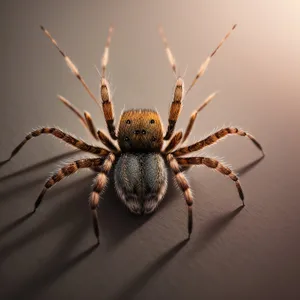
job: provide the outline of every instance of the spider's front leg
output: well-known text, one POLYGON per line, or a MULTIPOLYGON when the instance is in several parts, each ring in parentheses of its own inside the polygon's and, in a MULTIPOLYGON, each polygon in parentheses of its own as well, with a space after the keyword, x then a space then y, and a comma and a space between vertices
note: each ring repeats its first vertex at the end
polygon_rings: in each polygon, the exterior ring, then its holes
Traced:
POLYGON ((204 165, 210 168, 214 169, 218 171, 222 174, 228 177, 235 182, 239 194, 244 206, 244 196, 240 183, 236 174, 229 168, 225 166, 218 161, 214 159, 205 157, 190 157, 186 158, 176 158, 177 161, 180 166, 189 167, 187 166, 198 165, 204 165))
POLYGON ((192 212, 193 198, 192 193, 188 182, 185 176, 180 170, 179 164, 178 163, 176 159, 172 154, 168 154, 167 156, 167 160, 173 172, 174 172, 177 183, 181 189, 183 193, 185 199, 188 206, 188 237, 190 238, 191 232, 192 234, 193 224, 193 210, 192 212))
POLYGON ((89 204, 92 211, 93 223, 94 232, 97 239, 98 245, 99 243, 99 228, 97 210, 100 198, 100 194, 104 189, 107 183, 108 179, 108 175, 115 160, 115 155, 111 152, 105 159, 97 176, 95 180, 94 186, 90 198, 89 204))
POLYGON ((100 94, 102 102, 102 106, 105 119, 109 133, 112 139, 116 140, 117 139, 115 126, 114 121, 114 113, 113 104, 111 100, 111 96, 109 84, 105 76, 105 74, 108 62, 109 56, 109 49, 111 41, 111 36, 113 31, 113 27, 110 27, 108 36, 104 52, 102 58, 101 66, 102 68, 102 76, 100 86, 100 94))
POLYGON ((167 131, 165 135, 164 140, 169 140, 172 136, 175 129, 175 126, 182 108, 182 102, 184 91, 184 84, 183 79, 179 77, 176 82, 175 88, 173 96, 173 100, 170 108, 168 122, 168 126, 167 131))
POLYGON ((96 131, 91 115, 87 112, 85 110, 84 114, 84 118, 80 112, 72 103, 62 96, 58 95, 59 100, 72 111, 75 113, 80 120, 83 125, 96 140, 98 140, 98 135, 97 137, 96 131))

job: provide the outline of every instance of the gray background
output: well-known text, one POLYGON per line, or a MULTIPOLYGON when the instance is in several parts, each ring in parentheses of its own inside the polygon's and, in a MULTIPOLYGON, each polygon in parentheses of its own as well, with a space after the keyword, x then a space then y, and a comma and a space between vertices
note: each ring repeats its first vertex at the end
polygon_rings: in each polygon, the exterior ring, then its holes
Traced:
POLYGON ((30 141, 14 159, 0 169, 0 299, 171 299, 299 299, 300 252, 299 231, 300 220, 299 183, 299 123, 300 25, 298 1, 93 1, 1 1, 1 119, 0 160, 7 158, 12 150, 32 128, 43 125, 55 125, 87 141, 93 141, 75 116, 56 99, 56 94, 62 94, 79 108, 90 112, 99 128, 105 128, 103 115, 65 65, 64 60, 38 27, 43 23, 73 60, 94 93, 98 94, 99 77, 93 65, 99 66, 109 25, 115 26, 109 65, 109 76, 113 91, 116 116, 125 108, 151 107, 159 109, 165 125, 175 80, 167 61, 157 30, 159 24, 163 25, 182 75, 188 65, 185 77, 186 86, 191 82, 202 62, 234 23, 239 26, 211 63, 208 70, 185 100, 177 128, 184 128, 191 113, 213 90, 221 92, 199 116, 189 142, 196 141, 224 125, 240 126, 254 135, 263 145, 267 156, 260 161, 260 152, 244 137, 230 137, 205 151, 208 156, 223 157, 240 175, 246 199, 246 208, 239 210, 240 202, 234 183, 206 167, 196 167, 189 172, 189 179, 195 196, 194 215, 195 225, 191 240, 185 244, 187 218, 185 201, 171 179, 168 192, 160 209, 151 217, 136 217, 128 213, 115 194, 112 184, 102 197, 99 212, 101 231, 101 245, 95 250, 88 200, 94 173, 83 171, 65 180, 48 192, 37 214, 29 218, 28 214, 49 173, 63 163, 82 156, 54 138, 44 136, 30 141))

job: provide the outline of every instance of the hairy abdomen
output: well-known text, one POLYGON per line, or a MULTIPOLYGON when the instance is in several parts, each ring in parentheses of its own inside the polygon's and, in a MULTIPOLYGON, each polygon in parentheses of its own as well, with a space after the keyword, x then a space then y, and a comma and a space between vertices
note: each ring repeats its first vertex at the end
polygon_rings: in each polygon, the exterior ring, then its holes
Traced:
POLYGON ((115 185, 118 195, 131 212, 139 214, 147 213, 146 214, 152 213, 161 201, 167 189, 167 172, 164 160, 160 154, 154 153, 124 153, 119 159, 116 165, 114 176, 115 185))

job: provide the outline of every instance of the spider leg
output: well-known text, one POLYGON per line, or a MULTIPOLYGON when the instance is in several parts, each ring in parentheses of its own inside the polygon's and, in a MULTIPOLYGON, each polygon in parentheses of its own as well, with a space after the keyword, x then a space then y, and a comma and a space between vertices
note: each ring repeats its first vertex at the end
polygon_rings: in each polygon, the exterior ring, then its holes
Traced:
POLYGON ((80 120, 83 125, 92 135, 97 141, 98 139, 96 132, 95 127, 93 123, 92 119, 89 113, 88 112, 84 112, 84 118, 81 114, 80 111, 65 98, 63 96, 59 95, 58 96, 59 100, 64 104, 78 116, 80 120))
POLYGON ((82 168, 88 168, 95 167, 100 165, 104 162, 104 158, 97 158, 93 159, 85 159, 77 160, 67 165, 62 168, 52 176, 51 177, 51 178, 46 181, 44 188, 41 192, 36 201, 34 207, 34 212, 35 212, 41 203, 45 194, 47 191, 49 189, 64 178, 73 174, 77 171, 82 168))
POLYGON ((84 118, 81 114, 77 108, 71 104, 68 100, 61 96, 57 97, 69 108, 79 117, 84 126, 92 135, 96 140, 99 140, 112 151, 114 152, 118 152, 119 150, 112 142, 106 134, 99 130, 98 133, 94 125, 91 115, 86 111, 84 113, 84 118))
POLYGON ((261 145, 260 144, 253 136, 246 132, 237 128, 232 127, 229 127, 221 129, 220 130, 209 136, 203 140, 200 141, 188 146, 184 147, 178 149, 171 153, 176 157, 181 156, 203 149, 205 147, 215 143, 220 139, 223 138, 229 134, 236 134, 242 136, 247 136, 255 145, 258 149, 262 151, 262 152, 264 156, 264 153, 261 145))
POLYGON ((64 58, 67 65, 75 76, 77 77, 92 99, 99 105, 99 103, 96 98, 87 85, 83 78, 80 74, 78 69, 77 68, 71 60, 65 53, 65 52, 61 50, 56 41, 51 35, 48 30, 46 30, 42 25, 41 28, 45 34, 50 40, 58 50, 60 53, 64 58))
POLYGON ((235 24, 232 28, 225 36, 214 50, 208 57, 200 67, 200 68, 197 74, 187 91, 186 94, 187 95, 188 93, 195 84, 198 79, 203 76, 208 66, 211 59, 217 52, 231 33, 236 27, 237 25, 235 24))
POLYGON ((182 107, 182 103, 181 102, 183 97, 184 89, 184 83, 182 78, 177 76, 176 64, 175 59, 171 51, 169 46, 164 32, 162 27, 160 27, 159 30, 162 40, 164 44, 166 53, 174 74, 177 79, 173 96, 173 101, 171 105, 169 113, 168 126, 167 132, 164 138, 164 140, 169 140, 171 137, 174 131, 176 123, 180 113, 182 107))
POLYGON ((97 137, 96 129, 91 116, 89 113, 90 112, 84 111, 84 115, 88 128, 90 132, 97 141, 98 139, 98 135, 97 137))
POLYGON ((161 28, 160 26, 159 31, 160 34, 165 47, 165 51, 167 55, 168 59, 174 74, 177 78, 176 62, 174 57, 170 49, 169 45, 162 27, 161 28))
POLYGON ((192 129, 198 113, 214 98, 217 93, 216 92, 208 96, 200 106, 200 107, 193 112, 191 116, 187 127, 182 140, 181 139, 181 143, 185 143, 184 142, 188 137, 189 136, 192 129))
POLYGON ((116 153, 118 153, 120 151, 110 139, 103 131, 99 130, 97 132, 98 137, 103 144, 109 149, 113 152, 116 153))
POLYGON ((97 239, 98 245, 99 243, 99 228, 97 210, 96 210, 99 203, 100 198, 100 194, 103 190, 107 184, 109 171, 110 171, 115 159, 115 155, 111 153, 105 158, 100 171, 95 180, 94 186, 90 198, 89 204, 92 211, 93 222, 94 232, 97 239))
POLYGON ((110 27, 108 36, 101 63, 102 67, 102 76, 100 86, 100 93, 102 102, 102 106, 104 115, 109 133, 112 139, 116 140, 117 139, 115 126, 114 123, 114 113, 113 104, 111 100, 111 97, 109 84, 106 78, 105 77, 105 73, 108 62, 109 56, 109 48, 111 41, 111 36, 113 31, 113 27, 110 27))
POLYGON ((168 125, 167 132, 164 138, 164 140, 169 140, 174 132, 176 123, 182 108, 182 100, 184 92, 184 85, 183 78, 179 77, 176 82, 175 88, 173 96, 173 100, 170 108, 168 121, 168 125))
POLYGON ((171 151, 179 144, 182 138, 183 133, 181 132, 183 131, 180 131, 176 133, 171 139, 168 143, 163 152, 166 153, 170 152, 171 151))
POLYGON ((228 177, 235 182, 239 194, 244 206, 244 196, 240 183, 236 174, 229 168, 225 166, 218 161, 214 159, 205 157, 190 157, 186 158, 176 158, 179 165, 182 166, 200 165, 204 165, 210 168, 214 169, 218 171, 222 174, 228 177))
POLYGON ((177 160, 172 154, 168 154, 167 156, 167 160, 169 164, 169 165, 174 173, 177 183, 178 184, 182 191, 188 207, 188 236, 190 237, 193 227, 193 210, 192 212, 193 198, 192 193, 188 182, 184 174, 180 171, 180 167, 177 161, 177 160))
POLYGON ((50 127, 43 127, 43 128, 35 130, 28 134, 25 138, 12 152, 10 157, 8 161, 12 159, 20 150, 25 144, 27 141, 34 137, 40 136, 42 134, 51 134, 59 139, 60 139, 69 144, 83 151, 101 156, 105 156, 105 155, 109 154, 109 151, 103 148, 92 146, 86 143, 81 140, 79 140, 70 135, 65 133, 59 129, 58 128, 50 127))

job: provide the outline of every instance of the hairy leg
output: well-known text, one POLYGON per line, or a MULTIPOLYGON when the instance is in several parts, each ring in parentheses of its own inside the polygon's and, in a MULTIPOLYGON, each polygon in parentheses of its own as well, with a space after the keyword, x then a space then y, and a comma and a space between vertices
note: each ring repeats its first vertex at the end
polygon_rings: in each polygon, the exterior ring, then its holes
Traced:
POLYGON ((191 116, 187 127, 182 140, 181 143, 185 143, 184 142, 188 137, 189 136, 192 129, 197 116, 200 111, 205 107, 206 107, 209 102, 214 98, 217 93, 215 92, 207 97, 204 101, 199 108, 194 111, 191 116))
POLYGON ((171 151, 176 148, 176 147, 180 142, 182 138, 183 133, 181 132, 183 131, 180 131, 176 133, 171 139, 168 143, 163 152, 166 153, 170 152, 171 151))
POLYGON ((182 108, 182 100, 184 93, 184 84, 183 79, 179 77, 176 82, 175 90, 174 91, 173 96, 173 100, 170 108, 168 122, 168 126, 166 134, 164 138, 164 140, 169 140, 172 136, 175 129, 175 126, 182 108))
POLYGON ((218 161, 214 159, 205 157, 190 157, 186 158, 177 158, 177 161, 180 166, 202 165, 203 165, 216 170, 227 177, 228 177, 235 182, 239 194, 244 206, 244 195, 239 181, 238 178, 234 172, 229 168, 223 165, 218 161))
POLYGON ((99 103, 98 101, 87 85, 83 78, 80 74, 78 69, 71 60, 65 53, 65 52, 61 50, 56 41, 51 35, 48 30, 46 30, 42 25, 41 28, 47 37, 49 38, 53 45, 57 48, 60 53, 64 58, 67 65, 75 76, 77 77, 85 89, 93 100, 99 105, 99 103))
POLYGON ((85 111, 84 114, 84 118, 81 114, 80 111, 65 98, 62 96, 58 95, 59 100, 71 110, 78 116, 80 120, 83 125, 93 137, 97 140, 98 140, 98 138, 96 132, 95 127, 93 123, 92 119, 89 113, 85 111))
POLYGON ((254 137, 248 133, 244 131, 237 128, 231 127, 226 127, 228 128, 224 128, 209 136, 205 139, 188 146, 180 148, 171 153, 176 157, 182 156, 202 149, 207 146, 211 145, 215 143, 220 139, 225 137, 230 134, 234 134, 242 136, 246 136, 254 143, 257 148, 263 152, 263 151, 262 147, 254 137))
POLYGON ((25 144, 27 141, 34 137, 40 136, 42 134, 50 134, 79 149, 83 151, 101 156, 105 156, 105 155, 109 154, 109 151, 103 148, 92 146, 82 141, 77 139, 70 135, 65 133, 59 129, 58 128, 50 127, 43 127, 43 128, 33 131, 25 137, 25 138, 12 152, 10 158, 6 161, 8 161, 14 157, 20 150, 25 144))
POLYGON ((99 140, 108 148, 112 151, 112 152, 117 153, 120 151, 118 148, 104 132, 100 130, 98 130, 97 133, 99 140))
POLYGON ((188 234, 190 238, 190 234, 191 235, 193 227, 193 210, 192 212, 193 198, 192 193, 188 182, 184 174, 181 172, 180 167, 176 159, 172 154, 168 154, 167 156, 167 160, 169 164, 169 165, 174 173, 177 183, 182 191, 188 207, 188 234))
POLYGON ((44 188, 37 199, 35 203, 35 204, 34 213, 38 207, 41 203, 44 196, 48 189, 49 189, 64 178, 73 174, 80 169, 85 168, 89 168, 99 166, 104 162, 104 158, 97 158, 93 159, 85 159, 77 160, 69 164, 62 168, 52 176, 51 177, 51 178, 46 181, 44 188))
POLYGON ((92 193, 91 194, 89 203, 92 211, 93 222, 94 232, 97 239, 98 245, 99 243, 99 228, 97 211, 97 207, 99 203, 101 193, 107 184, 109 171, 110 171, 115 159, 115 155, 111 153, 105 158, 105 159, 102 165, 101 170, 99 170, 99 173, 96 178, 95 181, 92 193))
POLYGON ((105 76, 105 74, 108 62, 109 56, 109 49, 111 41, 111 36, 113 31, 113 27, 110 27, 108 36, 104 52, 102 58, 101 64, 102 68, 102 76, 100 86, 100 94, 102 102, 102 106, 105 119, 109 133, 112 139, 116 140, 117 139, 115 126, 114 121, 114 111, 113 104, 111 100, 111 96, 109 84, 105 76))
POLYGON ((198 79, 203 76, 209 64, 211 59, 217 52, 231 33, 236 27, 236 23, 232 28, 225 36, 214 50, 208 57, 200 67, 200 68, 193 81, 187 91, 186 94, 187 95, 188 93, 195 84, 198 79))

